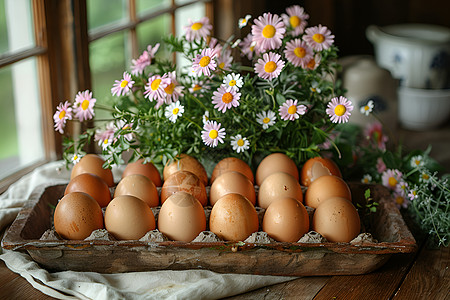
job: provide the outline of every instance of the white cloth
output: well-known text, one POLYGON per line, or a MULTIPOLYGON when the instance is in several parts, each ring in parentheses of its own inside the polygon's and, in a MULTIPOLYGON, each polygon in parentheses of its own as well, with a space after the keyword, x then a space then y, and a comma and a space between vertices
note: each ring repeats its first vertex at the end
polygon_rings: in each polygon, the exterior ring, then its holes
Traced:
MULTIPOLYGON (((103 274, 91 272, 76 272, 72 271, 58 272, 48 272, 33 261, 29 255, 19 252, 2 250, 4 253, 0 257, 6 264, 8 268, 24 277, 32 286, 46 294, 59 299, 103 299, 107 300, 116 299, 215 299, 235 295, 266 286, 291 280, 298 277, 269 276, 236 274, 220 274, 205 270, 169 271, 137 272, 110 274, 103 274)), ((27 200, 35 187, 42 184, 53 185, 68 182, 71 173, 65 168, 63 161, 49 163, 35 170, 12 185, 4 194, 0 195, 0 231, 11 223, 27 200)), ((113 169, 114 178, 120 178, 121 169, 113 169)))

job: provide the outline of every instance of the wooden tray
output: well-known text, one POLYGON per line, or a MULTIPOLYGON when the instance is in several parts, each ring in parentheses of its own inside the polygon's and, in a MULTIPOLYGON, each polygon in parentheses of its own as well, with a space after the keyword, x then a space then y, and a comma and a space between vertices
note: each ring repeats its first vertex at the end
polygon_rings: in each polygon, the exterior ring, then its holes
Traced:
POLYGON ((233 273, 300 276, 345 275, 365 274, 372 271, 384 264, 393 253, 408 253, 416 251, 417 247, 415 240, 405 224, 403 218, 390 197, 389 193, 385 187, 377 185, 350 184, 354 202, 364 202, 363 192, 369 187, 373 197, 379 201, 377 212, 373 216, 371 233, 379 242, 367 242, 360 244, 326 242, 313 244, 307 243, 284 243, 258 244, 239 242, 190 243, 170 241, 160 242, 90 240, 57 240, 47 241, 39 240, 42 235, 51 225, 51 205, 55 206, 64 193, 65 185, 43 186, 37 188, 10 227, 2 241, 2 248, 20 251, 27 251, 35 261, 45 268, 54 271, 72 270, 77 271, 90 271, 104 273, 114 273, 136 271, 205 269, 221 273, 233 273))

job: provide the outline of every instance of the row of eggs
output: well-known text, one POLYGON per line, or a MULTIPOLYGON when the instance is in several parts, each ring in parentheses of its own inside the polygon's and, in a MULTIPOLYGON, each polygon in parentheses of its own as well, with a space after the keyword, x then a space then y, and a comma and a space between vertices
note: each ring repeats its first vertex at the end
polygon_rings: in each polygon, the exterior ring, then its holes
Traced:
POLYGON ((210 230, 223 240, 236 241, 243 240, 260 228, 255 205, 266 209, 261 226, 268 235, 280 242, 296 242, 311 229, 320 233, 329 241, 348 242, 359 234, 360 228, 359 216, 351 201, 351 194, 347 184, 341 178, 340 172, 336 165, 330 160, 318 157, 305 162, 300 175, 295 164, 286 154, 274 153, 264 158, 259 165, 254 176, 249 166, 243 161, 237 158, 225 158, 216 165, 211 175, 209 197, 207 197, 206 187, 208 180, 204 167, 193 157, 183 154, 175 161, 165 166, 163 172, 164 182, 162 182, 159 172, 153 164, 140 161, 129 163, 122 174, 122 179, 116 186, 111 200, 110 187, 115 186, 111 170, 101 168, 104 162, 101 157, 91 154, 84 156, 80 162, 74 166, 70 182, 67 186, 64 197, 59 201, 54 214, 55 231, 62 237, 68 239, 83 239, 90 235, 93 230, 105 228, 117 239, 133 240, 141 238, 145 233, 156 228, 155 219, 151 207, 161 206, 157 222, 158 230, 172 240, 190 242, 202 231, 206 230, 206 220, 204 208, 209 203, 212 207, 209 222, 210 230), (315 209, 311 224, 305 205, 315 209), (307 188, 304 197, 300 182, 307 188), (259 187, 259 193, 255 192, 254 183, 259 187), (159 195, 157 187, 161 187, 159 195), (106 208, 103 214, 101 208, 106 208))

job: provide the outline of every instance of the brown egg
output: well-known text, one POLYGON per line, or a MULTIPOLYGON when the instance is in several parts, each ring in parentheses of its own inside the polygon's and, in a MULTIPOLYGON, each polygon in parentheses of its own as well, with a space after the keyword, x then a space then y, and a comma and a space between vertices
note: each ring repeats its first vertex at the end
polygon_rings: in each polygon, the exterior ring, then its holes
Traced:
POLYGON ((172 240, 179 241, 190 242, 197 237, 199 233, 206 230, 206 216, 203 207, 200 202, 190 194, 182 191, 168 197, 161 207, 158 218, 158 227, 159 231, 172 240))
POLYGON ((139 174, 133 174, 123 177, 116 187, 114 195, 114 198, 123 195, 131 195, 136 197, 143 201, 150 207, 155 207, 159 205, 159 198, 157 189, 154 183, 147 177, 143 175, 139 174))
POLYGON ((149 178, 155 185, 155 186, 160 187, 162 184, 162 182, 160 174, 158 170, 154 165, 153 163, 149 162, 144 164, 144 159, 140 159, 134 162, 128 163, 123 172, 122 177, 123 178, 129 175, 134 174, 140 174, 145 176, 149 178))
POLYGON ((86 193, 95 199, 101 207, 106 207, 111 200, 111 194, 108 186, 101 178, 96 175, 88 173, 83 173, 71 179, 68 184, 65 190, 64 195, 66 195, 72 192, 82 192, 86 193))
POLYGON ((338 197, 333 197, 322 203, 314 211, 312 229, 319 233, 331 242, 349 242, 357 236, 360 232, 360 219, 357 211, 351 202, 344 198, 338 197))
POLYGON ((82 157, 78 163, 74 165, 71 174, 71 179, 82 173, 89 173, 94 174, 98 176, 104 180, 106 184, 110 187, 114 186, 114 182, 113 175, 111 169, 103 169, 103 165, 105 161, 99 155, 95 154, 87 154, 82 157))
POLYGON ((256 203, 256 196, 254 186, 251 182, 246 176, 241 173, 232 171, 230 172, 224 173, 218 177, 216 179, 212 184, 210 190, 210 204, 213 206, 217 201, 219 199, 225 195, 231 193, 236 193, 241 195, 248 199, 254 206, 256 203))
POLYGON ((168 162, 164 168, 163 173, 164 181, 171 175, 181 170, 188 171, 195 174, 202 182, 206 187, 208 184, 208 179, 206 171, 203 165, 195 158, 186 154, 180 154, 175 161, 168 162))
POLYGON ((223 159, 216 164, 211 175, 210 182, 211 185, 217 177, 224 173, 232 171, 238 172, 244 175, 250 180, 253 185, 254 183, 254 176, 252 171, 248 164, 242 160, 238 158, 233 157, 229 157, 223 159))
POLYGON ((171 195, 176 193, 182 191, 186 192, 194 196, 203 206, 207 206, 207 196, 206 189, 204 185, 200 179, 194 174, 188 171, 179 171, 169 176, 166 180, 165 180, 161 189, 161 204, 163 204, 171 195))
POLYGON ((305 205, 316 209, 319 205, 321 203, 332 197, 341 197, 347 199, 351 202, 351 192, 346 182, 341 178, 336 176, 330 175, 326 175, 320 177, 313 181, 307 189, 305 195, 305 205))
POLYGON ((148 205, 143 201, 134 196, 128 195, 121 195, 113 199, 107 207, 104 215, 105 223, 105 227, 109 233, 113 235, 116 239, 123 240, 137 240, 144 236, 147 232, 155 229, 155 219, 152 211, 148 205))
POLYGON ((220 238, 229 241, 243 241, 254 232, 258 231, 259 225, 258 216, 255 208, 251 202, 241 195, 237 194, 227 194, 218 200, 212 208, 210 216, 210 230, 220 238))
POLYGON ((54 222, 55 230, 62 238, 73 240, 81 240, 86 238, 95 230, 103 228, 103 215, 100 207, 96 200, 87 194, 82 192, 73 192, 64 196, 57 204, 54 214, 54 222))
POLYGON ((334 175, 342 178, 342 175, 338 167, 335 162, 328 158, 314 157, 306 161, 302 168, 301 175, 301 184, 304 186, 308 186, 316 179, 321 176, 328 175, 334 175))
POLYGON ((265 180, 264 180, 259 189, 258 196, 258 202, 259 206, 263 208, 267 208, 273 202, 279 199, 288 197, 293 198, 299 201, 299 202, 303 202, 303 196, 300 184, 292 175, 281 172, 270 174, 265 180))
POLYGON ((271 237, 277 241, 284 242, 296 242, 305 234, 309 231, 309 217, 306 208, 294 198, 282 198, 270 204, 265 213, 263 218, 262 229, 271 237))
POLYGON ((260 186, 266 177, 274 173, 278 172, 282 172, 287 173, 291 175, 298 181, 299 179, 299 175, 297 167, 294 161, 289 157, 285 154, 281 153, 274 153, 265 157, 260 163, 256 171, 256 184, 260 186))

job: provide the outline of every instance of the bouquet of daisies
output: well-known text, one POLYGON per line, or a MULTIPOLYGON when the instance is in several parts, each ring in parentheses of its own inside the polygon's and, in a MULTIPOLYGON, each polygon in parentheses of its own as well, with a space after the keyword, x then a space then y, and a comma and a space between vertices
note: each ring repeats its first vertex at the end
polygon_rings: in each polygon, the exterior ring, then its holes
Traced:
POLYGON ((188 64, 175 64, 171 61, 157 59, 155 55, 161 44, 151 45, 137 58, 132 60, 130 68, 112 85, 111 92, 115 99, 111 108, 97 105, 91 91, 82 91, 76 95, 74 103, 60 103, 54 115, 55 129, 63 134, 67 120, 87 121, 95 117, 94 108, 111 110, 111 121, 96 124, 75 138, 66 136, 64 157, 69 161, 79 159, 85 152, 85 146, 93 140, 100 144, 107 166, 123 163, 122 153, 128 152, 132 160, 143 158, 156 164, 163 163, 181 153, 185 153, 203 160, 218 160, 226 156, 236 156, 254 166, 261 157, 273 152, 284 152, 300 165, 308 158, 319 154, 324 143, 330 142, 329 134, 338 123, 348 122, 354 105, 345 98, 335 77, 337 69, 337 48, 334 44, 334 36, 327 27, 321 25, 308 27, 307 21, 309 17, 300 6, 295 5, 286 9, 286 14, 279 15, 268 13, 253 19, 249 15, 239 20, 238 26, 242 28, 251 26, 251 32, 242 40, 231 37, 225 42, 210 36, 212 26, 206 17, 196 21, 189 20, 183 36, 179 38, 171 36, 163 38, 169 49, 185 58, 188 64))

